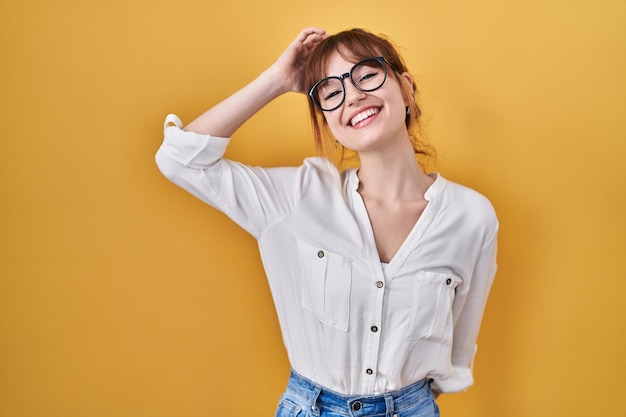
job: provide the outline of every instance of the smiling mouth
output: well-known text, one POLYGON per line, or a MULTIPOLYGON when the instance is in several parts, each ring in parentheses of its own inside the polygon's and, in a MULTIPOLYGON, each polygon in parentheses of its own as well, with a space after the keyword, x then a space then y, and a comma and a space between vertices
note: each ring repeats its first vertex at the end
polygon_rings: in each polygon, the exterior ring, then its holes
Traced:
POLYGON ((370 117, 374 116, 380 112, 380 108, 369 108, 364 111, 358 114, 352 118, 349 122, 349 126, 354 126, 370 117))

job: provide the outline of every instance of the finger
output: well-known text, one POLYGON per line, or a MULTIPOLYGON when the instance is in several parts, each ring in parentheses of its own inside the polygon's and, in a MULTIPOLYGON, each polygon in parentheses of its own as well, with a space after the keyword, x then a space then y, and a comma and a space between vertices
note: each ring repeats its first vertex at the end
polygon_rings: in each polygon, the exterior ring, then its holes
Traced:
POLYGON ((306 28, 301 31, 298 35, 295 40, 297 42, 302 43, 307 40, 308 37, 312 35, 323 35, 326 33, 325 30, 319 28, 313 27, 309 27, 311 28, 306 28))
POLYGON ((302 44, 303 45, 308 49, 310 49, 314 47, 322 41, 328 37, 328 35, 324 34, 313 34, 308 37, 302 44))

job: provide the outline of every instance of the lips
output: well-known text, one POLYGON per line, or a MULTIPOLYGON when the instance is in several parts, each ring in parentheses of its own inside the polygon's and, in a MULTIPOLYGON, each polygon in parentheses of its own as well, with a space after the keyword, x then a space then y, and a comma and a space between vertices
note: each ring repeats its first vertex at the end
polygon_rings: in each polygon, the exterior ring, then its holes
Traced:
POLYGON ((376 107, 372 107, 364 110, 358 113, 350 119, 348 125, 353 127, 357 125, 359 123, 379 113, 380 112, 380 108, 376 107))

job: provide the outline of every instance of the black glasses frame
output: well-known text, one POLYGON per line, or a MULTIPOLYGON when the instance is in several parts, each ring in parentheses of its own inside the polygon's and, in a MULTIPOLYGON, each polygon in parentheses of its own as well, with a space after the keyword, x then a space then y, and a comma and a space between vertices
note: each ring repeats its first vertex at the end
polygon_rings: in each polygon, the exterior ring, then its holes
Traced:
POLYGON ((349 78, 354 87, 363 92, 372 92, 382 87, 386 81, 387 75, 386 65, 396 72, 399 73, 397 69, 383 57, 370 57, 357 62, 350 70, 350 71, 339 76, 331 76, 323 78, 314 84, 309 90, 308 95, 318 108, 322 111, 332 111, 340 107, 344 103, 346 95, 345 83, 344 79, 349 78), (382 66, 384 73, 384 77, 382 83, 378 86, 372 89, 366 89, 359 87, 352 77, 353 72, 359 65, 372 60, 378 61, 382 66), (320 103, 314 93, 317 87, 324 82, 334 79, 340 80, 343 90, 343 95, 341 100, 335 107, 327 109, 322 108, 320 103))

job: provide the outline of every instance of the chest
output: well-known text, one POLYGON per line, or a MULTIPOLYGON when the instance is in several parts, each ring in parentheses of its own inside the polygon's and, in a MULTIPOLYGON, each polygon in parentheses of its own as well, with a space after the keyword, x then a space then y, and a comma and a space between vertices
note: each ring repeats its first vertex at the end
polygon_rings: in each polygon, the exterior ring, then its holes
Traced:
POLYGON ((363 198, 363 201, 371 227, 379 257, 382 262, 390 262, 403 244, 419 220, 427 205, 427 201, 423 199, 418 199, 409 201, 389 203, 383 203, 363 198))

